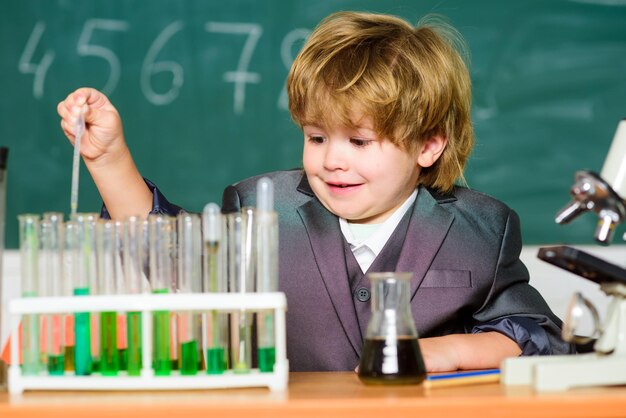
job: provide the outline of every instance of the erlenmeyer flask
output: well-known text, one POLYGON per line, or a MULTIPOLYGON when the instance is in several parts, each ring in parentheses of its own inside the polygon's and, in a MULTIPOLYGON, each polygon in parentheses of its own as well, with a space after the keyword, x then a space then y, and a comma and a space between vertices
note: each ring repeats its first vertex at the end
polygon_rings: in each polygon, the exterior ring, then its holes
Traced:
POLYGON ((359 367, 359 377, 365 384, 418 384, 424 380, 426 371, 417 338, 417 334, 410 310, 409 301, 410 291, 409 284, 413 273, 406 273, 385 272, 383 273, 370 273, 368 276, 371 283, 372 297, 372 315, 367 327, 367 331, 359 367))

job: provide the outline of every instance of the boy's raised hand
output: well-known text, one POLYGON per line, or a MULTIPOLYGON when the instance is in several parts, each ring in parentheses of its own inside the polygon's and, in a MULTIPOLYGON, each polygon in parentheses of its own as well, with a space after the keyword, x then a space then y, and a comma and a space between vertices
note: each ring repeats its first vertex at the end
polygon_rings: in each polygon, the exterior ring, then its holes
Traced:
POLYGON ((81 153, 87 164, 106 165, 108 161, 113 160, 122 153, 126 152, 127 148, 124 140, 122 124, 118 112, 103 93, 91 88, 80 88, 68 95, 66 99, 60 102, 56 108, 61 118, 61 128, 73 145, 75 138, 75 130, 80 113, 83 113, 85 120, 85 131, 81 139, 81 153))
POLYGON ((80 88, 72 93, 56 107, 61 119, 61 127, 72 144, 75 142, 76 127, 82 111, 85 122, 85 130, 81 138, 80 152, 112 219, 123 219, 129 216, 147 216, 152 206, 152 193, 139 173, 124 139, 121 119, 117 111, 104 94, 92 88, 80 88))

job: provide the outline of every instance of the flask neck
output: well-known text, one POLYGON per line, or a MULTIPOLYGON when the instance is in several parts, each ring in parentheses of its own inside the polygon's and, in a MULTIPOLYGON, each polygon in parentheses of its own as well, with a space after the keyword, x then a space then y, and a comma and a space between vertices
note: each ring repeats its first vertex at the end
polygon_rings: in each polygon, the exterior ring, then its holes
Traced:
POLYGON ((409 283, 404 280, 400 280, 393 278, 387 278, 380 280, 372 281, 372 309, 373 313, 392 310, 401 313, 409 310, 409 283))
POLYGON ((378 273, 370 275, 372 295, 372 316, 368 325, 366 338, 371 339, 379 339, 416 338, 417 334, 410 309, 410 273, 378 273))

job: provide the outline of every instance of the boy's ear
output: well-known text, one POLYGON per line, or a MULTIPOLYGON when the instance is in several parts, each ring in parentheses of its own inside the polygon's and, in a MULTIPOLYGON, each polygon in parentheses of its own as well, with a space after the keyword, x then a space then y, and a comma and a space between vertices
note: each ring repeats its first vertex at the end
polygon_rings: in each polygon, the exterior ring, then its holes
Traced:
POLYGON ((438 159, 444 151, 447 144, 447 137, 439 135, 434 135, 426 140, 419 151, 417 160, 418 164, 422 167, 429 167, 433 165, 438 159))

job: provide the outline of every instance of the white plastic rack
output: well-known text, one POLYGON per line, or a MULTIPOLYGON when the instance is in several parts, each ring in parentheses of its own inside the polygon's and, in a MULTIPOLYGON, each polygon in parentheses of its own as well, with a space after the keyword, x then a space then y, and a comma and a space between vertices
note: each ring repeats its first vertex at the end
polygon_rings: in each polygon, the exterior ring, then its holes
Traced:
POLYGON ((289 366, 286 356, 286 326, 285 322, 286 298, 283 292, 265 293, 160 294, 97 296, 24 298, 12 300, 9 304, 9 316, 13 338, 11 338, 11 364, 9 370, 9 393, 19 394, 26 390, 158 390, 257 387, 267 387, 273 391, 285 390, 287 386, 289 366), (77 376, 70 372, 63 375, 48 375, 45 371, 38 375, 23 375, 19 363, 19 348, 18 329, 22 316, 28 314, 55 314, 81 312, 100 312, 104 311, 129 312, 142 312, 142 368, 140 376, 128 376, 123 372, 116 376, 103 376, 96 374, 85 376, 77 376), (242 310, 253 312, 273 310, 275 323, 275 364, 272 372, 264 372, 254 369, 247 373, 236 373, 229 371, 214 376, 200 370, 197 375, 183 376, 174 371, 168 376, 156 376, 152 367, 152 323, 154 311, 216 311, 236 312, 242 310))

